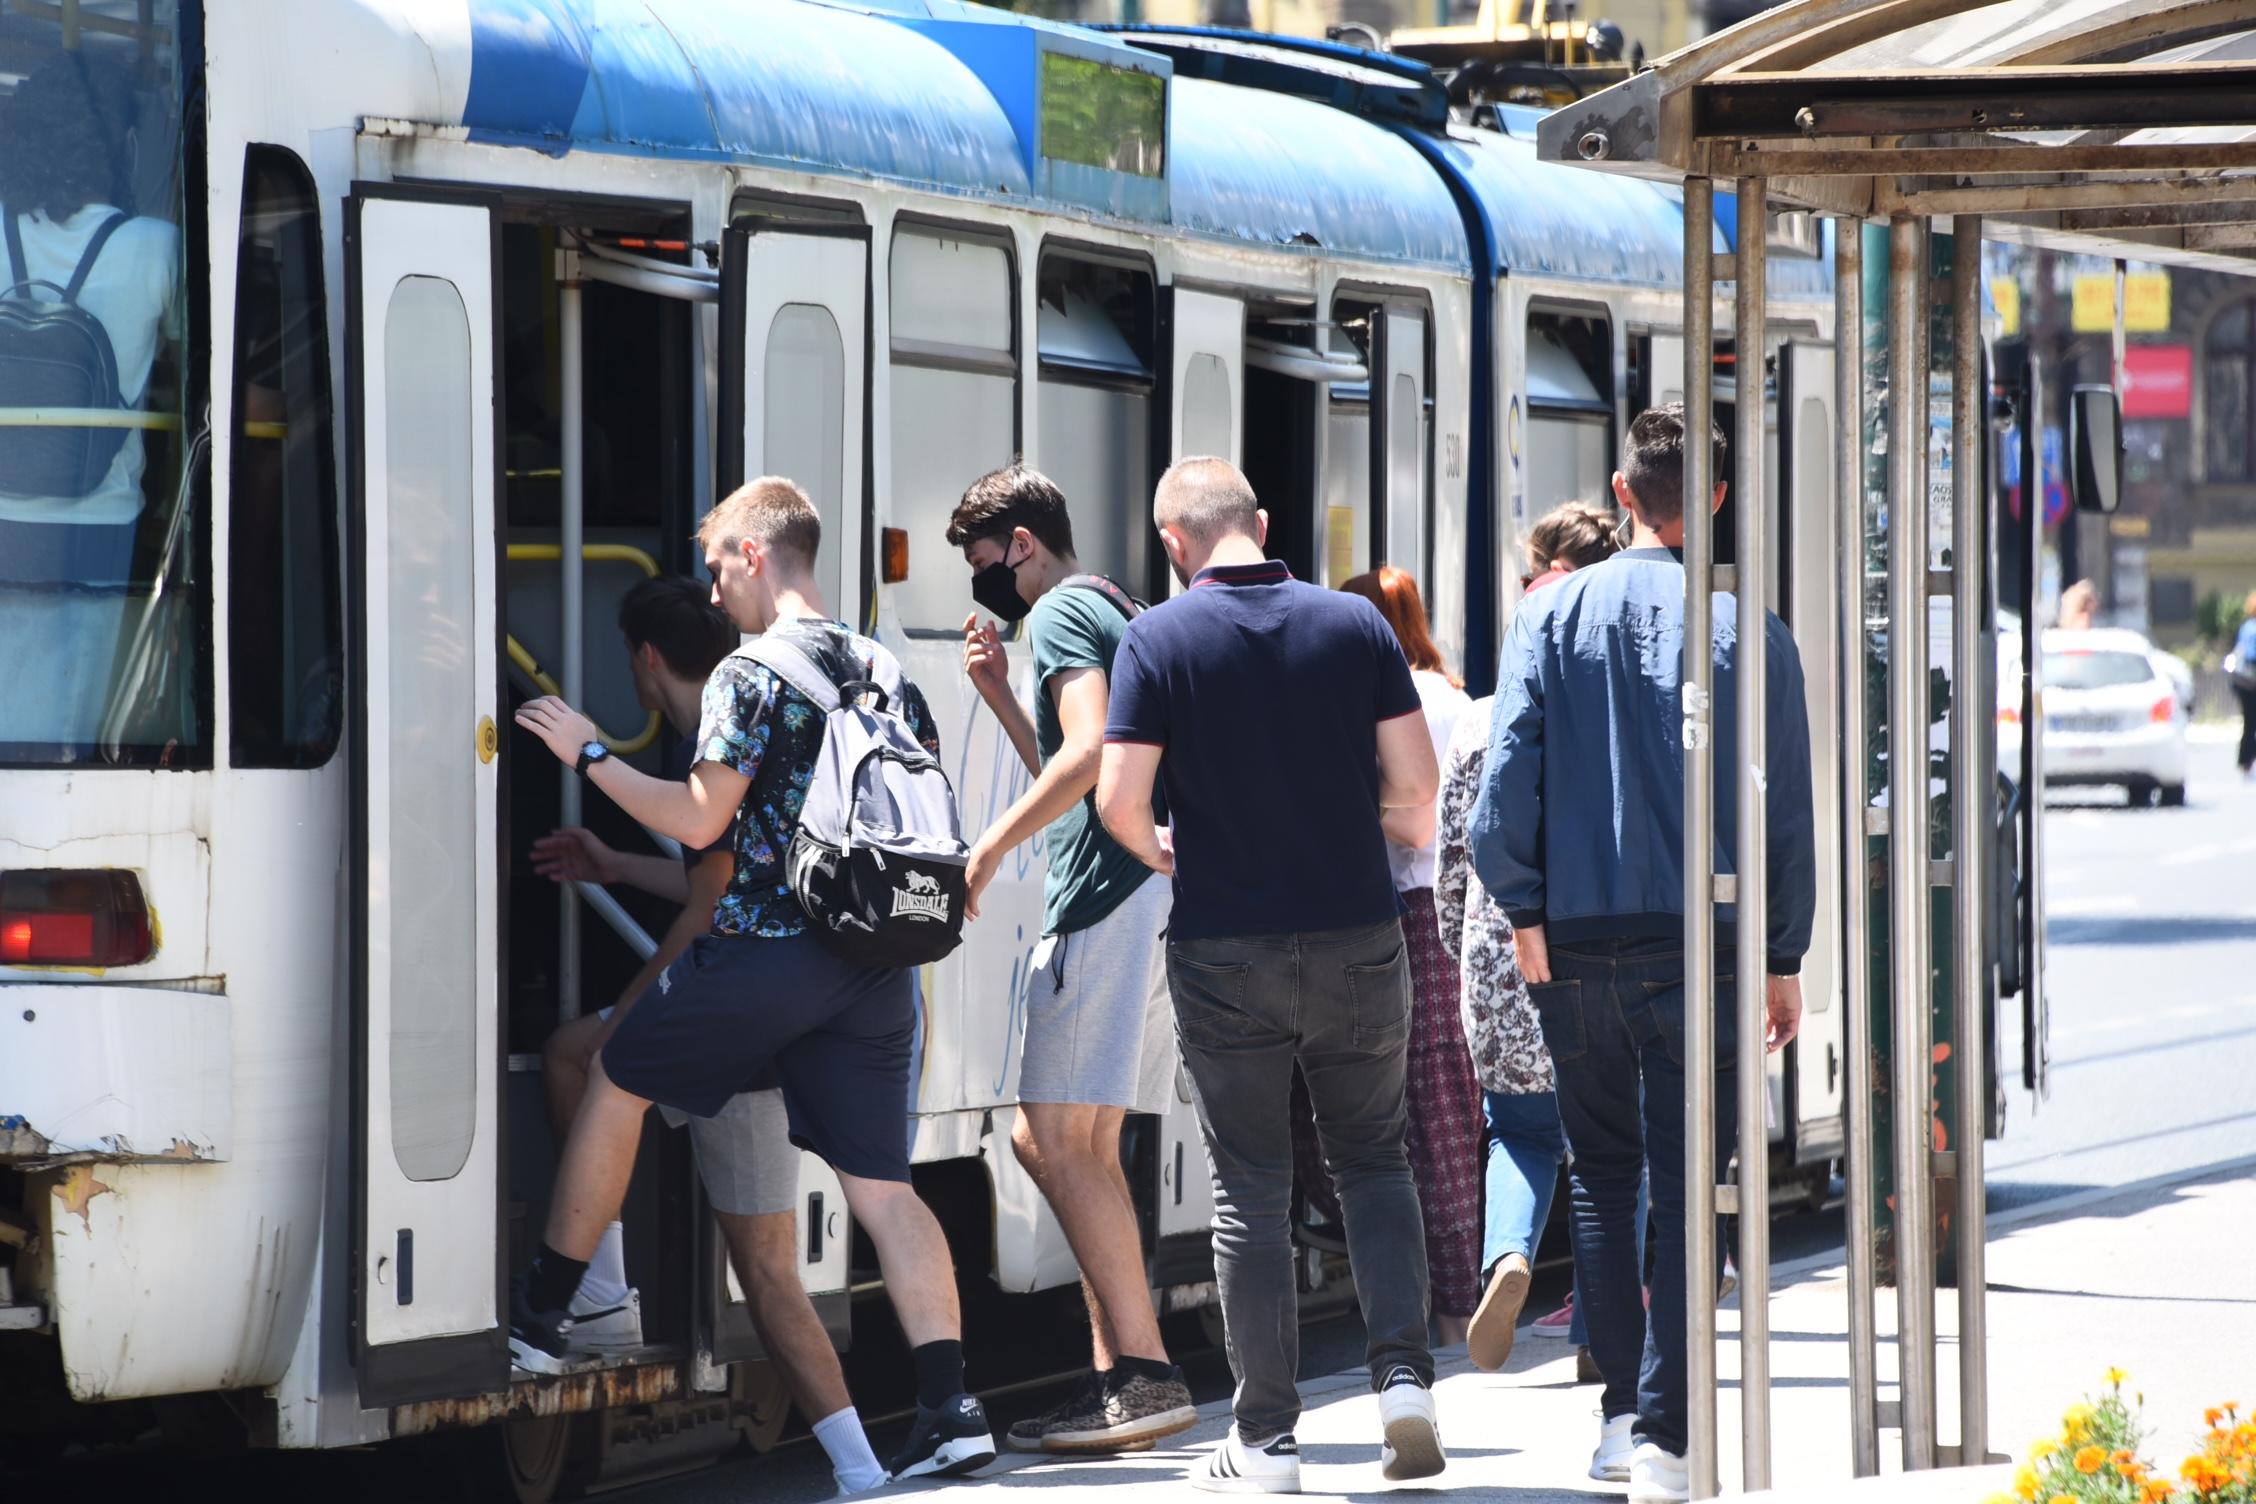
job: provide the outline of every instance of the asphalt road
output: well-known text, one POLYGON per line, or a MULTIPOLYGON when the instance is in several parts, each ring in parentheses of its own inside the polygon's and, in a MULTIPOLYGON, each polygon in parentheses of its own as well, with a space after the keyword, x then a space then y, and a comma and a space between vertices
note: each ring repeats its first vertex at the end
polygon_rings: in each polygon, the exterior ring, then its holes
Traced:
MULTIPOLYGON (((2038 1103, 2019 1085, 2020 1016, 2009 1006, 2001 1044, 2009 1081, 2006 1133, 1988 1150, 1992 1206, 1997 1209, 2244 1158, 2256 1134, 2256 900, 2256 788, 2234 775, 2229 744, 2206 739, 2196 745, 2186 809, 2127 810, 2112 793, 2059 793, 2048 805, 2050 1096, 2038 1103)), ((450 1446, 394 1446, 346 1456, 256 1456, 191 1468, 190 1476, 225 1477, 229 1499, 507 1500, 510 1496, 471 1437, 450 1446)), ((1073 1304, 1056 1295, 986 1300, 966 1313, 976 1383, 988 1390, 996 1429, 1053 1402, 1055 1386, 994 1383, 1075 1360, 1073 1304), (1006 1364, 991 1363, 1001 1342, 1022 1345, 1006 1364)), ((630 1487, 603 1497, 643 1504, 736 1504, 749 1496, 789 1504, 829 1497, 832 1482, 821 1452, 802 1434, 766 1456, 737 1455, 691 1475, 630 1487)), ((875 1415, 896 1407, 905 1364, 881 1334, 850 1358, 849 1375, 865 1404, 881 1459, 901 1439, 904 1424, 875 1415)), ((44 1498, 133 1498, 145 1483, 178 1492, 177 1465, 145 1461, 77 1468, 44 1498)), ((1362 1326, 1351 1316, 1312 1324, 1303 1333, 1303 1376, 1336 1372, 1362 1362, 1362 1326)), ((1838 1206, 1774 1223, 1774 1257, 1782 1261, 1839 1248, 1843 1231, 1838 1206)), ((1219 1350, 1178 1348, 1200 1401, 1226 1396, 1231 1381, 1219 1350)), ((1555 1307, 1567 1278, 1556 1263, 1539 1274, 1529 1310, 1555 1307)), ((865 1315, 888 1326, 881 1307, 865 1315)))

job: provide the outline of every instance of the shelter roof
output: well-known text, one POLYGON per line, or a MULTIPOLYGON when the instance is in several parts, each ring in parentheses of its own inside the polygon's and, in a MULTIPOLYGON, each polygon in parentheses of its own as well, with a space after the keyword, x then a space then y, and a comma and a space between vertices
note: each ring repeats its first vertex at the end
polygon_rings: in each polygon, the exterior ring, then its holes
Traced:
POLYGON ((1538 127, 1541 159, 1664 179, 1765 177, 1773 204, 1864 216, 1982 214, 1985 234, 2100 254, 2252 273, 2256 254, 2256 0, 1790 0, 1659 61, 1652 69, 1560 109, 1538 127))

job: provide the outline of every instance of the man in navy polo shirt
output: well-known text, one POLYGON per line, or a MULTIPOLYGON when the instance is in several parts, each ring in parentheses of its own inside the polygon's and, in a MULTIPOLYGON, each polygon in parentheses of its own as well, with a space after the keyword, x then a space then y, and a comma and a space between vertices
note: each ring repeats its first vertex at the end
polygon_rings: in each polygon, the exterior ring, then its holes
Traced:
POLYGON ((1115 657, 1097 798, 1101 822, 1126 850, 1175 881, 1166 970, 1215 1190, 1214 1257, 1236 1390, 1232 1433, 1187 1480, 1210 1491, 1298 1491, 1297 1307, 1288 1219, 1292 1166, 1289 1091, 1296 1061, 1307 1082, 1327 1163, 1339 1185, 1384 1435, 1382 1470, 1390 1480, 1432 1476, 1445 1466, 1430 1388, 1427 1267, 1416 1194, 1403 1149, 1411 982, 1379 812, 1432 801, 1439 776, 1416 689, 1390 626, 1365 599, 1300 583, 1262 552, 1268 522, 1243 476, 1225 460, 1193 457, 1171 467, 1157 487, 1153 516, 1176 574, 1190 589, 1128 623, 1115 657), (1173 844, 1154 827, 1151 792, 1164 777, 1173 844))

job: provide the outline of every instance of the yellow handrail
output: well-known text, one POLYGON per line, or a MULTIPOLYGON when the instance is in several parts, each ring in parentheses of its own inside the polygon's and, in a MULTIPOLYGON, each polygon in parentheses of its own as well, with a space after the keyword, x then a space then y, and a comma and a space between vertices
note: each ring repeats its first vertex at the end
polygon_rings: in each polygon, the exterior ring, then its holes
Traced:
MULTIPOLYGON (((662 571, 653 557, 630 544, 583 544, 582 558, 588 562, 634 563, 647 577, 656 578, 662 571)), ((506 649, 512 661, 547 695, 562 697, 562 689, 513 635, 506 637, 506 649)), ((599 729, 600 738, 615 752, 626 756, 642 751, 654 742, 662 725, 660 714, 651 711, 640 734, 625 741, 599 729)), ((561 562, 561 544, 508 544, 505 555, 510 562, 561 562)))

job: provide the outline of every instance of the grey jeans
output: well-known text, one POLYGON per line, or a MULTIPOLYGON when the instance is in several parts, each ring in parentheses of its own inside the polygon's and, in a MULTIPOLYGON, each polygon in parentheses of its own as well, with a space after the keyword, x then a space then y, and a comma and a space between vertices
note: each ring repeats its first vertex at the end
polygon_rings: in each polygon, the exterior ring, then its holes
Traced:
POLYGON ((1405 1062, 1410 1029, 1411 978, 1399 921, 1333 932, 1171 941, 1166 960, 1180 1043, 1204 1137, 1216 1204, 1213 1245, 1229 1358, 1237 1384, 1233 1410, 1242 1439, 1257 1444, 1294 1427, 1299 1416, 1297 1295, 1288 1216, 1292 1183, 1291 1076, 1297 1059, 1308 1088, 1326 1162, 1339 1188, 1374 1387, 1399 1364, 1431 1383, 1434 1368, 1427 1338, 1428 1271, 1417 1195, 1405 1155, 1405 1062))

